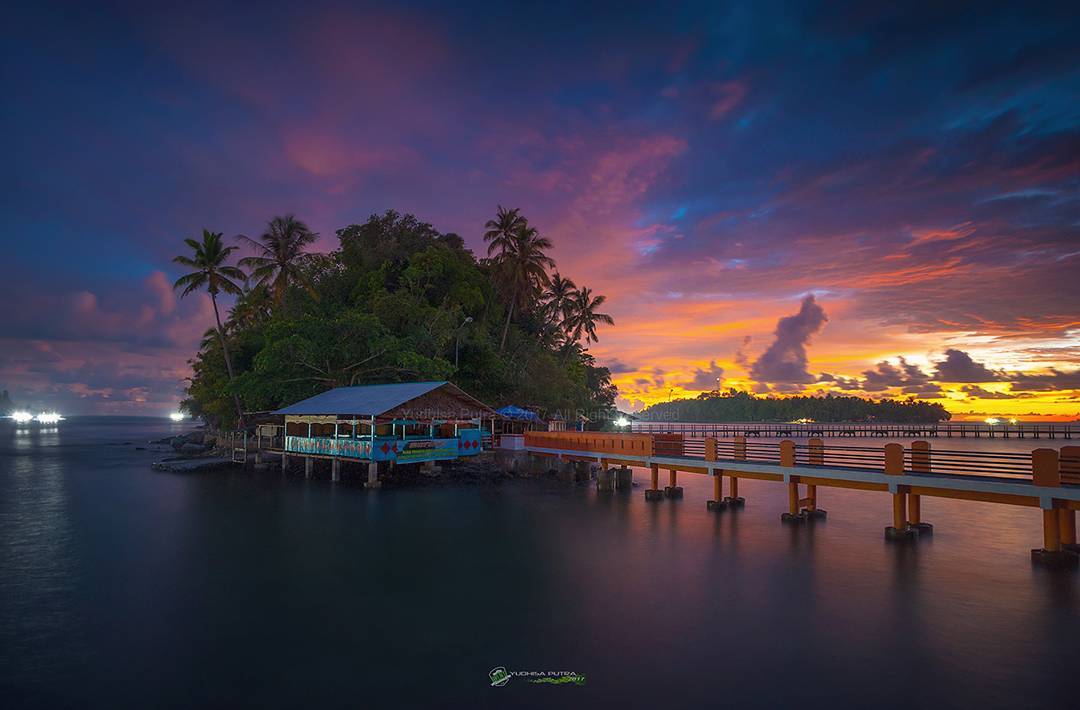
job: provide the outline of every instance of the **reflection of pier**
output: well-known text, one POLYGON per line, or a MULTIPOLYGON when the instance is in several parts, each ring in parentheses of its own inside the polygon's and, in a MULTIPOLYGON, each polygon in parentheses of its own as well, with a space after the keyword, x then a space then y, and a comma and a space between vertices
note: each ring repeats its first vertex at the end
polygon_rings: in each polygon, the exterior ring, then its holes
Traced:
POLYGON ((611 490, 610 466, 623 466, 617 479, 626 476, 630 465, 650 468, 651 482, 645 493, 646 500, 681 499, 683 489, 676 484, 679 471, 707 475, 713 478, 713 497, 706 503, 709 511, 737 510, 745 504, 737 489, 740 478, 781 482, 788 487, 789 506, 780 518, 786 523, 801 524, 826 516, 818 506, 818 487, 834 487, 890 493, 892 501, 892 523, 884 533, 889 540, 912 540, 933 530, 921 517, 921 497, 928 496, 1040 508, 1043 515, 1044 546, 1031 552, 1035 561, 1072 566, 1077 564, 1076 510, 1080 510, 1080 446, 1035 449, 1031 454, 933 449, 927 440, 912 442, 909 446, 891 442, 882 446, 828 446, 816 436, 803 445, 789 439, 777 442, 753 441, 742 435, 725 442, 711 436, 696 440, 677 433, 642 433, 620 434, 565 432, 526 432, 525 445, 530 454, 557 459, 558 467, 599 463, 598 488, 611 490), (659 469, 667 469, 669 486, 659 489, 659 469), (731 494, 723 496, 725 477, 731 494))
POLYGON ((951 422, 931 424, 879 423, 777 423, 759 422, 725 423, 689 423, 634 421, 631 426, 632 432, 647 433, 678 433, 689 437, 702 438, 708 437, 729 438, 740 436, 762 438, 862 438, 866 437, 889 438, 977 438, 1069 439, 1080 438, 1080 422, 1016 422, 1003 421, 998 423, 974 422, 951 422))

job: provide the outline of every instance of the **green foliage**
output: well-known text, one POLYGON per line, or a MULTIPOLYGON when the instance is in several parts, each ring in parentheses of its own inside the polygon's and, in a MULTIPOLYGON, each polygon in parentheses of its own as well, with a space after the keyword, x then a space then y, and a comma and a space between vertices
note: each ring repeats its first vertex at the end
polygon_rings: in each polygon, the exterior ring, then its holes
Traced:
MULTIPOLYGON (((327 255, 290 252, 293 263, 278 298, 274 278, 241 294, 227 324, 227 346, 233 354, 236 377, 230 385, 220 338, 207 338, 192 363, 194 372, 184 410, 225 425, 233 424, 232 397, 237 394, 248 411, 269 411, 336 386, 402 381, 450 379, 495 408, 509 403, 562 412, 613 408, 616 393, 608 372, 575 343, 568 347, 561 323, 551 320, 539 297, 512 301, 496 264, 478 261, 456 234, 443 234, 412 216, 391 211, 337 231, 341 247, 327 255)), ((532 233, 530 249, 547 243, 532 233)), ((524 279, 539 288, 538 275, 524 279)))
POLYGON ((823 396, 760 397, 744 392, 730 390, 726 392, 706 392, 693 399, 683 399, 651 405, 638 415, 645 421, 723 422, 788 422, 806 418, 821 422, 865 422, 874 421, 894 423, 929 423, 948 420, 951 416, 943 405, 913 399, 899 400, 886 399, 874 400, 851 396, 827 395, 823 396))

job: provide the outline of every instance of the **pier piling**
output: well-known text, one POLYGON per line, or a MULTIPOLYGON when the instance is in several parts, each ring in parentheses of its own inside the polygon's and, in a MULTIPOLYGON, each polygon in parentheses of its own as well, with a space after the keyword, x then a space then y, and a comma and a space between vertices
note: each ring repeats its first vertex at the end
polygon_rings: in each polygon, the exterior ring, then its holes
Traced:
MULTIPOLYGON (((1043 497, 1042 502, 1043 528, 1043 548, 1030 550, 1033 561, 1046 566, 1055 567, 1076 567, 1080 561, 1080 556, 1062 546, 1062 533, 1068 526, 1063 514, 1070 511, 1054 507, 1052 500, 1043 497)), ((1035 485, 1047 488, 1058 488, 1061 484, 1061 476, 1059 454, 1055 449, 1041 448, 1032 451, 1032 477, 1035 485)))
MULTIPOLYGON (((806 517, 800 514, 800 501, 798 487, 798 477, 791 476, 787 483, 788 489, 788 511, 781 515, 781 521, 787 523, 800 523, 805 521, 806 517)), ((795 467, 795 443, 789 440, 780 441, 780 465, 784 467, 795 467)))
POLYGON ((683 497, 683 488, 677 485, 677 469, 669 469, 669 485, 664 489, 664 493, 667 498, 674 499, 678 499, 683 497))
MULTIPOLYGON (((741 508, 745 506, 745 498, 739 497, 738 488, 738 478, 733 471, 731 472, 729 485, 730 495, 724 499, 730 508, 735 509, 741 508)), ((745 461, 747 457, 746 436, 736 436, 733 441, 733 456, 736 461, 745 461)))
MULTIPOLYGON (((916 531, 909 527, 906 515, 906 497, 908 486, 896 483, 889 486, 892 496, 893 524, 885 528, 885 539, 892 541, 910 541, 916 537, 916 531)), ((902 477, 904 472, 904 453, 902 445, 895 443, 885 444, 884 451, 884 474, 893 476, 902 477)))
POLYGON ((650 488, 645 490, 645 499, 648 501, 655 501, 662 500, 664 496, 662 491, 659 488, 659 466, 653 463, 650 468, 650 488))
MULTIPOLYGON (((721 511, 727 509, 728 505, 723 496, 723 469, 712 469, 710 472, 713 478, 713 495, 712 499, 707 501, 707 510, 712 511, 721 511)), ((705 439, 704 457, 707 462, 713 462, 717 460, 717 441, 713 436, 705 439)))
POLYGON ((368 473, 367 480, 365 484, 365 488, 372 489, 376 489, 380 488, 382 484, 378 477, 379 465, 377 461, 373 461, 368 464, 368 473))
MULTIPOLYGON (((916 473, 931 473, 931 447, 929 442, 922 440, 912 442, 910 454, 911 458, 911 472, 916 473)), ((920 495, 908 492, 908 526, 922 535, 932 533, 933 525, 921 520, 921 499, 920 495)))

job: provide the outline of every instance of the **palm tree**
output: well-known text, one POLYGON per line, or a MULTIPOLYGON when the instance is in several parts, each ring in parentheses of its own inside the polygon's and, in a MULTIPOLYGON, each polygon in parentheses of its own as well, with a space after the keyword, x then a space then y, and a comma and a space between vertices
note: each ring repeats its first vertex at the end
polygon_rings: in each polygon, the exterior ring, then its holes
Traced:
POLYGON ((245 288, 242 293, 237 299, 225 323, 226 330, 245 329, 266 321, 271 316, 271 299, 266 289, 261 287, 245 288))
POLYGON ((500 346, 500 351, 504 350, 509 327, 515 307, 527 305, 535 296, 537 290, 546 286, 551 282, 546 269, 554 266, 555 261, 546 255, 546 251, 552 247, 550 240, 541 236, 536 229, 528 226, 523 220, 515 232, 506 240, 499 243, 500 252, 495 258, 496 273, 504 288, 510 295, 500 346))
MULTIPOLYGON (((173 258, 174 263, 194 269, 193 271, 180 277, 174 284, 174 290, 181 289, 181 297, 185 297, 197 289, 206 288, 211 297, 218 334, 230 382, 234 381, 234 372, 220 317, 217 299, 219 293, 239 295, 243 292, 237 281, 247 281, 243 270, 225 263, 237 246, 224 246, 221 233, 214 233, 204 229, 201 242, 188 238, 183 241, 193 250, 193 256, 180 255, 173 258)), ((243 425, 243 411, 238 397, 235 393, 233 397, 240 423, 243 425)))
POLYGON ((572 296, 568 308, 567 329, 572 342, 580 341, 584 334, 586 345, 590 342, 598 342, 596 327, 599 323, 614 325, 614 318, 608 314, 596 311, 606 301, 606 297, 602 295, 593 296, 590 288, 584 287, 574 292, 572 296))
POLYGON ((527 221, 520 213, 520 208, 515 208, 508 210, 498 204, 496 218, 485 223, 484 241, 489 242, 487 253, 490 257, 495 251, 504 252, 511 248, 517 231, 527 225, 527 221))
POLYGON ((250 268, 256 287, 266 288, 273 293, 274 303, 279 307, 284 303, 286 291, 291 284, 300 284, 315 298, 319 296, 302 268, 306 260, 305 247, 318 240, 318 234, 311 231, 306 224, 290 214, 283 217, 274 217, 268 224, 267 230, 257 241, 241 234, 239 238, 255 248, 260 254, 240 259, 239 264, 250 268))
POLYGON ((572 297, 575 292, 576 286, 571 279, 563 278, 559 272, 555 272, 551 277, 545 296, 544 308, 549 321, 560 326, 567 318, 572 297))

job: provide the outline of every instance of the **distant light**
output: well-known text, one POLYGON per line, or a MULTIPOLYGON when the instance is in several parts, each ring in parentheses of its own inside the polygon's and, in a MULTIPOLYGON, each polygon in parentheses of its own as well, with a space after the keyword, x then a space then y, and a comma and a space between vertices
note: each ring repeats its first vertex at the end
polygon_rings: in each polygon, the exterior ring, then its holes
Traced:
POLYGON ((1019 421, 1015 418, 1011 418, 1010 417, 1009 422, 1012 425, 1016 425, 1018 422, 1019 421))
POLYGON ((170 412, 169 416, 172 421, 177 422, 183 421, 185 419, 185 415, 181 412, 170 412))
POLYGON ((44 412, 37 415, 35 419, 38 423, 45 424, 56 424, 64 418, 59 413, 53 412, 44 412))
POLYGON ((31 421, 35 418, 30 412, 22 411, 15 411, 9 416, 17 423, 26 423, 31 421))
POLYGON ((625 427, 629 425, 630 421, 625 417, 619 417, 614 421, 615 425, 621 427, 625 427))
POLYGON ((1000 419, 994 417, 990 417, 985 419, 985 423, 992 426, 1001 423, 1000 419))

